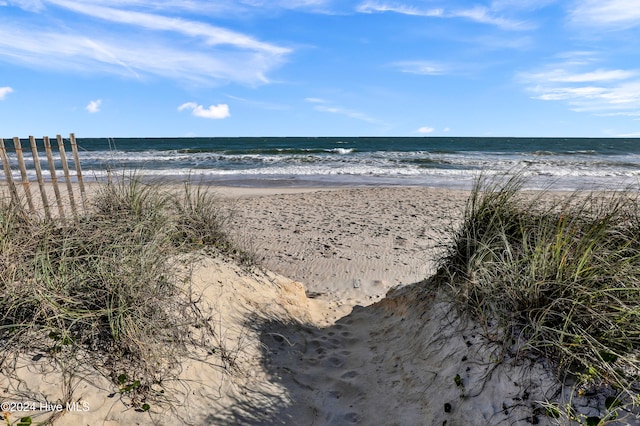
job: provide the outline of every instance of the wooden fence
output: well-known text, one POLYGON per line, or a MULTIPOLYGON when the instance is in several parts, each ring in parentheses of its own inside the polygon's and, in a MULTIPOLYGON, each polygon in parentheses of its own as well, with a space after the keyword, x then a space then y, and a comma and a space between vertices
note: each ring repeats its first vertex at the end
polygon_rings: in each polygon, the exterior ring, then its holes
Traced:
MULTIPOLYGON (((15 152, 15 161, 20 172, 20 179, 14 178, 12 165, 3 139, 0 137, 0 156, 2 161, 5 180, 9 191, 12 203, 24 210, 28 209, 31 214, 36 215, 43 212, 46 219, 52 219, 52 206, 49 201, 47 182, 45 182, 38 153, 37 141, 34 136, 29 136, 31 153, 27 155, 27 159, 32 158, 35 175, 39 188, 41 203, 33 196, 26 164, 21 142, 19 137, 13 137, 13 145, 15 152), (17 190, 21 185, 22 191, 17 190), (23 203, 26 198, 26 207, 23 203)), ((73 217, 78 217, 79 210, 86 211, 86 195, 75 136, 72 132, 69 138, 73 157, 74 175, 71 174, 67 158, 64 139, 60 135, 56 137, 58 152, 64 180, 66 184, 67 196, 60 192, 57 170, 50 139, 46 136, 42 139, 50 176, 49 180, 55 196, 55 202, 57 206, 59 218, 65 219, 65 207, 69 204, 73 217), (78 203, 73 188, 72 177, 75 177, 80 191, 80 198, 78 203)))

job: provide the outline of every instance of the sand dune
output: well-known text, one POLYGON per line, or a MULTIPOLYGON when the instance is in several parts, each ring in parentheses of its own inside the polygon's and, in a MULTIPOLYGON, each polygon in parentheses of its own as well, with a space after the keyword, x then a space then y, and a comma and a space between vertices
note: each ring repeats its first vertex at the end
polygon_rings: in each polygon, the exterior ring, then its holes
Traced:
MULTIPOLYGON (((541 401, 568 398, 542 360, 518 358, 501 352, 488 338, 491 334, 459 316, 452 305, 439 294, 427 278, 434 270, 437 256, 448 237, 447 229, 460 219, 467 193, 423 188, 360 188, 300 191, 271 189, 221 190, 222 196, 234 198, 232 222, 239 231, 234 237, 254 248, 265 266, 248 272, 228 260, 204 256, 191 273, 204 304, 215 313, 220 344, 231 358, 222 359, 219 353, 196 353, 184 362, 175 382, 166 384, 169 401, 145 413, 132 410, 115 394, 113 385, 85 366, 74 379, 72 400, 87 402, 91 410, 84 412, 63 412, 55 421, 61 425, 172 424, 215 425, 258 424, 305 425, 518 425, 554 423, 539 406, 541 401)), ((61 385, 59 371, 45 359, 25 358, 14 376, 1 378, 0 400, 11 401, 27 398, 37 401, 64 401, 69 388, 61 385)), ((587 399, 576 404, 585 416, 599 414, 587 399)), ((640 424, 634 416, 618 424, 640 424)), ((51 414, 44 412, 34 418, 43 420, 51 414)))

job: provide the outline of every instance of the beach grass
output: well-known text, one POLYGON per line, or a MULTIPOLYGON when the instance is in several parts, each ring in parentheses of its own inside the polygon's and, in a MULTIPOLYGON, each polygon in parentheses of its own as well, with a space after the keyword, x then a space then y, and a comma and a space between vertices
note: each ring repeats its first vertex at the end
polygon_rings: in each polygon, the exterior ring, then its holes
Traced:
POLYGON ((214 327, 207 312, 201 311, 188 281, 190 275, 178 273, 196 258, 187 254, 204 250, 243 260, 252 258, 231 243, 225 228, 227 222, 218 198, 206 189, 186 184, 183 193, 165 191, 161 185, 147 184, 133 175, 111 180, 99 189, 92 200, 92 208, 75 220, 41 220, 31 217, 19 206, 4 203, 0 208, 0 369, 9 375, 17 354, 28 354, 48 357, 63 365, 73 359, 82 359, 112 381, 137 409, 149 409, 148 402, 165 379, 170 379, 179 369, 180 358, 188 354, 195 345, 215 351, 214 327))
POLYGON ((545 360, 555 367, 558 379, 564 383, 572 383, 578 395, 605 390, 621 401, 632 405, 638 402, 640 331, 640 208, 636 193, 629 191, 610 193, 578 193, 555 198, 548 193, 527 193, 522 191, 523 177, 517 176, 503 179, 479 179, 467 203, 462 224, 454 233, 453 242, 440 262, 437 279, 453 297, 460 311, 478 321, 488 330, 501 330, 499 340, 505 352, 515 356, 531 355, 545 360))

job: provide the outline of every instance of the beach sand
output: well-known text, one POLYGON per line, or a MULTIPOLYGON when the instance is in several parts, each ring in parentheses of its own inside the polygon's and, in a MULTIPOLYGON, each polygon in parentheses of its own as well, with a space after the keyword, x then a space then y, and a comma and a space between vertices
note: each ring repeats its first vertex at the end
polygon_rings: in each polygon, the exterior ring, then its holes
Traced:
POLYGON ((309 296, 335 302, 347 308, 357 305, 368 305, 382 298, 391 287, 422 281, 435 271, 435 261, 453 228, 461 217, 467 196, 467 192, 415 187, 390 187, 384 188, 316 189, 293 193, 276 189, 263 189, 261 193, 234 193, 240 196, 233 205, 235 212, 232 216, 233 228, 240 231, 238 239, 246 242, 268 269, 303 283, 309 296))
POLYGON ((414 187, 381 188, 216 188, 234 231, 234 238, 261 259, 261 267, 248 271, 227 260, 204 256, 191 273, 204 303, 215 312, 220 342, 233 356, 233 366, 226 365, 214 354, 195 353, 183 362, 178 380, 165 385, 173 406, 152 406, 148 412, 136 412, 114 394, 114 385, 83 365, 72 378, 72 383, 62 384, 59 368, 45 358, 37 361, 29 355, 22 359, 14 377, 1 377, 1 401, 67 401, 66 393, 72 388, 72 400, 86 403, 88 411, 64 411, 55 422, 61 425, 174 424, 213 425, 259 424, 306 425, 451 425, 550 424, 552 420, 541 413, 538 402, 563 396, 549 369, 536 360, 514 363, 497 358, 497 349, 488 344, 474 322, 461 320, 452 305, 430 290, 427 278, 435 271, 437 257, 461 218, 468 192, 414 187))

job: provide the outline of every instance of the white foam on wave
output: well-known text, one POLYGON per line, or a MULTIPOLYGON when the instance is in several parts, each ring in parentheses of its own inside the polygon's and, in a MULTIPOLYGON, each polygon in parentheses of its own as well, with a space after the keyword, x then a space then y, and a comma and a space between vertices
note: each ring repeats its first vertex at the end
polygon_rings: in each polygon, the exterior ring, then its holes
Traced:
POLYGON ((351 148, 332 148, 334 149, 329 149, 325 151, 328 152, 335 153, 339 154, 344 155, 352 153, 356 152, 355 151, 355 149, 351 148))
MULTIPOLYGON (((640 179, 640 156, 635 154, 599 155, 580 153, 573 155, 543 155, 527 153, 489 152, 471 152, 385 151, 367 152, 337 147, 318 152, 268 154, 247 152, 234 154, 210 152, 186 152, 153 150, 137 151, 90 151, 81 153, 81 162, 86 175, 100 179, 106 176, 107 163, 112 174, 122 170, 135 170, 146 176, 170 177, 200 176, 205 179, 226 179, 234 177, 241 179, 266 179, 284 177, 291 179, 321 179, 346 182, 354 181, 395 182, 428 185, 459 187, 461 181, 466 185, 481 173, 491 174, 521 172, 530 180, 532 186, 544 187, 548 182, 553 182, 564 189, 579 188, 589 185, 609 188, 637 183, 640 179)), ((48 167, 43 167, 43 175, 48 179, 48 167)), ((13 170, 14 177, 19 179, 19 171, 13 170)), ((29 168, 30 155, 24 155, 29 168)), ((14 161, 15 154, 10 154, 10 161, 14 161)), ((30 181, 36 177, 29 174, 30 181)))

